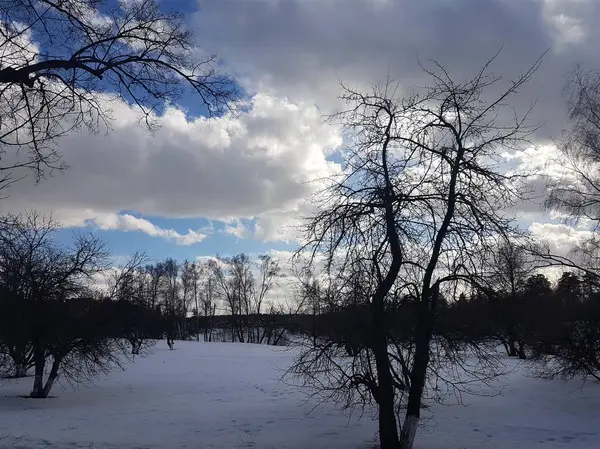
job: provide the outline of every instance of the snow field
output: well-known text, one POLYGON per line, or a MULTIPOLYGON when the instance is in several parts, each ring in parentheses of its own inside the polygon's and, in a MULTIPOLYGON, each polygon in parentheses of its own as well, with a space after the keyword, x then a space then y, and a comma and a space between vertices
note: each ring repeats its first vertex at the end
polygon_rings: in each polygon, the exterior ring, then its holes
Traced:
MULTIPOLYGON (((307 393, 281 380, 282 373, 293 361, 293 351, 261 345, 217 343, 176 342, 176 350, 170 351, 162 340, 150 355, 96 380, 92 386, 81 386, 74 390, 68 385, 57 384, 53 393, 56 397, 45 400, 19 398, 30 391, 32 378, 1 382, 0 387, 0 448, 28 449, 51 448, 78 449, 142 449, 210 448, 219 449, 251 448, 262 449, 370 449, 376 446, 377 425, 370 415, 348 417, 330 404, 313 409, 315 402, 306 403, 307 393)), ((533 378, 526 366, 515 360, 506 360, 514 369, 484 396, 463 396, 463 405, 453 404, 437 405, 424 412, 424 421, 417 437, 416 449, 600 449, 600 385, 590 383, 581 388, 581 382, 556 380, 549 381, 533 378)))

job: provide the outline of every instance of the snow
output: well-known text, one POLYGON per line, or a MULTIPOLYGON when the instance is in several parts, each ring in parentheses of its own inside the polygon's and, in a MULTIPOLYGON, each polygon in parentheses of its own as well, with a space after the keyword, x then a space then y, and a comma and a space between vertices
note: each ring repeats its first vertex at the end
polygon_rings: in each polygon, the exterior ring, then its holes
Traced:
MULTIPOLYGON (((93 386, 81 386, 75 390, 67 385, 56 385, 53 398, 42 400, 25 399, 17 396, 29 393, 32 378, 0 383, 0 448, 31 449, 47 448, 134 449, 216 448, 297 449, 313 448, 368 449, 375 447, 377 425, 370 415, 349 417, 329 404, 308 412, 316 405, 308 401, 305 392, 281 380, 282 373, 293 360, 293 350, 248 344, 176 342, 176 350, 169 351, 164 341, 159 343, 151 355, 97 380, 93 386)), ((416 449, 493 449, 497 448, 550 449, 560 448, 585 449, 600 448, 600 434, 597 417, 600 412, 600 385, 570 381, 545 381, 533 377, 526 366, 510 360, 515 369, 501 380, 500 388, 488 392, 494 395, 463 397, 464 405, 436 405, 431 410, 433 416, 424 419, 417 437, 416 449)))

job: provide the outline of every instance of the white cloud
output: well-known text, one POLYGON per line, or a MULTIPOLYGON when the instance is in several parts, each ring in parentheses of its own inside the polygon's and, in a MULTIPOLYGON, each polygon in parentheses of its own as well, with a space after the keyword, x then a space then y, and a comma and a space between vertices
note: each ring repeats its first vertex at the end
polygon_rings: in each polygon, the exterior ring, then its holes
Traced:
POLYGON ((552 253, 563 256, 567 256, 571 250, 580 245, 593 236, 591 231, 583 229, 576 229, 565 224, 551 223, 533 223, 529 229, 534 237, 547 242, 550 246, 552 253))
POLYGON ((588 27, 589 23, 586 19, 593 10, 590 0, 542 0, 542 15, 544 19, 554 31, 553 35, 559 51, 565 50, 570 46, 574 44, 580 44, 584 42, 588 36, 589 31, 588 27))
POLYGON ((153 237, 157 237, 174 242, 179 245, 188 246, 203 241, 208 235, 201 231, 188 230, 187 234, 181 234, 172 229, 164 229, 143 218, 139 218, 129 214, 114 214, 110 213, 97 216, 84 220, 84 225, 89 226, 93 226, 103 230, 138 231, 153 237))
MULTIPOLYGON (((61 141, 61 150, 70 169, 36 185, 30 181, 21 181, 9 189, 10 198, 2 201, 6 211, 18 211, 28 208, 53 213, 56 218, 66 224, 77 223, 84 217, 99 222, 124 210, 132 210, 144 215, 171 217, 198 217, 228 221, 241 218, 257 218, 260 223, 260 238, 267 240, 278 239, 279 228, 265 228, 271 213, 280 221, 295 215, 303 199, 317 189, 319 184, 311 181, 333 174, 339 167, 326 159, 326 151, 342 144, 339 130, 334 126, 325 124, 316 107, 258 93, 249 103, 246 111, 211 119, 203 118, 187 119, 183 111, 171 107, 158 120, 162 128, 152 135, 138 125, 136 109, 120 103, 112 105, 114 118, 113 129, 108 136, 74 134, 61 141)), ((144 223, 138 222, 134 226, 151 235, 171 239, 182 244, 199 240, 203 236, 190 233, 180 237, 154 231, 144 223)), ((131 224, 120 219, 118 226, 125 227, 131 224)))

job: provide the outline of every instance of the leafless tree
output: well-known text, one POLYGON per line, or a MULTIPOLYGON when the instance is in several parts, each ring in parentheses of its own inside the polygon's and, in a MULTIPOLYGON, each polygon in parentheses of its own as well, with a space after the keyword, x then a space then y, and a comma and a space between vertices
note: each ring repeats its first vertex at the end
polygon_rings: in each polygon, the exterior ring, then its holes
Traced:
POLYGON ((149 281, 147 288, 148 288, 148 295, 150 302, 150 307, 155 310, 159 307, 160 303, 160 290, 165 272, 165 268, 163 264, 159 263, 157 264, 152 264, 146 265, 144 269, 146 277, 148 277, 149 281))
POLYGON ((120 316, 118 321, 121 325, 115 336, 124 338, 129 342, 132 356, 139 355, 144 353, 155 344, 153 331, 156 327, 157 311, 151 307, 151 300, 148 295, 151 290, 148 286, 152 280, 144 269, 149 260, 148 256, 141 252, 135 252, 127 258, 123 265, 112 270, 109 279, 106 299, 116 301, 120 316))
POLYGON ((89 313, 91 303, 83 298, 87 293, 87 288, 93 277, 107 268, 107 254, 103 242, 92 236, 76 235, 71 248, 58 245, 52 235, 57 226, 49 218, 30 213, 24 216, 14 217, 2 231, 2 272, 19 273, 12 280, 17 285, 13 299, 27 318, 25 325, 27 342, 32 348, 35 371, 34 383, 31 398, 46 398, 61 371, 67 378, 77 381, 83 376, 94 374, 98 370, 104 370, 117 360, 114 351, 114 340, 93 323, 102 323, 110 320, 94 321, 89 313), (50 358, 52 362, 48 376, 44 381, 46 364, 50 358))
POLYGON ((560 179, 551 183, 552 190, 546 204, 550 209, 557 209, 568 214, 570 219, 575 220, 582 218, 588 219, 597 224, 600 219, 600 173, 597 168, 600 161, 600 117, 597 113, 600 109, 600 71, 585 72, 577 67, 564 89, 567 96, 569 117, 571 121, 571 127, 558 143, 558 147, 562 154, 562 158, 558 161, 564 168, 569 170, 570 176, 565 179, 560 179))
MULTIPOLYGON (((448 352, 433 344, 435 325, 443 292, 450 285, 476 283, 481 276, 481 251, 493 241, 517 232, 505 210, 523 197, 519 175, 509 173, 502 165, 501 152, 520 151, 534 129, 526 125, 527 111, 520 117, 507 102, 534 75, 540 60, 506 87, 501 87, 501 78, 490 73, 493 57, 471 78, 457 83, 442 66, 434 63, 432 69, 424 69, 432 84, 403 98, 396 98, 397 87, 390 81, 368 93, 345 89, 344 97, 350 108, 332 118, 339 120, 354 139, 345 153, 345 170, 314 200, 321 208, 307 223, 305 250, 324 256, 327 270, 347 289, 353 273, 363 273, 362 293, 369 332, 365 337, 366 350, 352 360, 364 366, 360 371, 371 375, 359 384, 358 394, 374 398, 378 407, 380 443, 383 449, 412 449, 429 375, 440 379, 448 352), (406 327, 409 346, 392 351, 394 341, 404 341, 394 334, 393 309, 401 306, 412 310, 413 324, 406 327), (400 435, 396 415, 400 408, 406 412, 400 435)), ((329 354, 326 369, 339 360, 339 354, 329 354)), ((348 388, 355 386, 347 377, 342 377, 348 388)))
POLYGON ((557 143, 560 155, 554 163, 559 163, 564 175, 549 181, 550 194, 545 204, 548 209, 562 214, 566 222, 573 223, 584 220, 593 232, 589 239, 580 243, 567 257, 544 253, 543 258, 550 264, 559 265, 587 272, 589 276, 597 277, 600 266, 600 240, 597 232, 600 227, 600 70, 585 71, 576 67, 565 87, 570 123, 570 127, 557 143))
POLYGON ((183 330, 181 326, 182 320, 181 321, 182 309, 181 292, 180 265, 176 260, 169 258, 159 264, 163 267, 159 270, 164 273, 161 279, 160 291, 164 308, 164 312, 167 322, 167 340, 172 339, 177 334, 183 341, 183 330))
POLYGON ((265 336, 265 330, 261 323, 265 299, 275 284, 280 272, 279 262, 268 255, 259 256, 257 269, 248 255, 242 253, 230 258, 217 257, 217 261, 213 261, 210 267, 220 295, 224 299, 231 317, 231 335, 233 341, 256 343, 263 343, 265 336), (258 270, 258 282, 254 272, 258 270))
POLYGON ((505 347, 509 356, 517 356, 521 359, 527 359, 525 345, 534 326, 532 322, 536 313, 536 308, 540 305, 535 303, 535 298, 528 298, 526 294, 527 281, 537 268, 535 258, 528 250, 531 246, 525 241, 519 242, 511 239, 500 243, 497 247, 493 247, 488 263, 489 278, 487 280, 492 303, 496 312, 494 325, 498 328, 497 336, 505 347))
POLYGON ((155 116, 168 103, 192 91, 209 114, 222 112, 236 96, 236 89, 230 78, 218 71, 215 55, 203 55, 197 47, 182 15, 164 11, 157 0, 142 0, 113 2, 108 0, 7 0, 0 4, 0 149, 2 157, 0 186, 17 180, 11 174, 18 168, 31 168, 38 180, 49 171, 65 168, 60 159, 58 140, 63 136, 79 129, 94 133, 110 129, 112 101, 122 100, 137 107, 143 120, 151 128, 156 125, 155 116))
POLYGON ((190 272, 189 281, 191 284, 191 294, 194 306, 194 310, 196 329, 195 327, 196 338, 199 343, 200 340, 200 318, 202 311, 200 307, 201 301, 202 290, 201 289, 201 280, 203 273, 203 268, 201 264, 195 262, 190 265, 190 272))
MULTIPOLYGON (((253 330, 254 336, 251 342, 262 344, 263 342, 271 340, 267 336, 267 328, 263 322, 263 317, 264 313, 263 306, 268 294, 273 288, 280 274, 280 269, 279 262, 269 255, 259 255, 258 282, 257 287, 254 288, 251 295, 252 306, 249 314, 254 317, 254 322, 249 324, 253 330)), ((275 309, 272 305, 270 311, 274 313, 275 309)))
POLYGON ((217 278, 215 275, 215 262, 211 260, 204 265, 204 270, 206 277, 204 284, 203 295, 202 300, 203 314, 205 322, 204 329, 204 342, 211 342, 213 337, 216 311, 217 311, 217 287, 218 283, 217 278))
POLYGON ((183 263, 181 269, 181 287, 182 291, 181 298, 181 324, 183 339, 187 339, 187 316, 191 306, 194 302, 194 288, 197 292, 197 286, 195 287, 194 281, 197 276, 195 273, 196 267, 194 263, 190 263, 186 258, 183 263))
POLYGON ((29 212, 22 216, 3 217, 0 234, 0 250, 2 301, 2 309, 1 318, 3 322, 0 327, 3 331, 1 341, 3 349, 12 361, 15 377, 25 377, 30 369, 35 365, 32 342, 29 336, 31 332, 29 311, 23 307, 24 301, 33 301, 34 289, 26 283, 29 260, 35 257, 37 251, 45 246, 59 226, 50 216, 43 217, 35 212, 29 212))

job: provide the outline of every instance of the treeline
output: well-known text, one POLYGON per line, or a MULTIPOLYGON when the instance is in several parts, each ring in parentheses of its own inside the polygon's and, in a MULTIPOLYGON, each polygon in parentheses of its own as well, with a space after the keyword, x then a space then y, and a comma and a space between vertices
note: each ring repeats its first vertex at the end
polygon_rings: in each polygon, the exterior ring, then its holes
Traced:
POLYGON ((151 311, 155 311, 163 317, 164 329, 168 339, 241 342, 245 343, 276 344, 281 340, 282 331, 277 329, 271 316, 281 314, 283 309, 270 299, 269 295, 281 274, 278 261, 267 255, 261 255, 256 262, 244 253, 231 257, 215 257, 202 262, 178 261, 170 258, 151 264, 143 255, 135 253, 124 265, 115 270, 110 289, 112 298, 132 303, 151 311))
POLYGON ((541 274, 530 276, 515 292, 499 291, 479 291, 470 296, 462 295, 457 302, 447 307, 441 315, 445 328, 452 328, 447 323, 457 323, 465 337, 478 340, 495 340, 501 343, 507 355, 539 362, 541 375, 552 377, 559 376, 565 378, 592 377, 600 381, 600 282, 597 276, 568 271, 563 273, 553 288, 547 278, 541 274))
MULTIPOLYGON (((432 326, 432 338, 435 342, 434 352, 444 351, 443 355, 432 355, 433 362, 438 356, 459 363, 465 359, 458 352, 493 355, 495 346, 507 356, 531 361, 538 366, 538 374, 544 377, 581 378, 592 377, 600 381, 600 277, 588 272, 565 271, 553 284, 544 273, 525 274, 525 270, 510 270, 516 267, 515 263, 505 265, 502 274, 512 281, 502 287, 499 277, 500 266, 489 267, 496 273, 468 291, 437 292, 439 304, 438 314, 432 326)), ((352 281, 337 286, 334 280, 325 287, 315 280, 305 286, 306 298, 312 312, 289 317, 289 332, 303 335, 308 349, 294 368, 296 375, 313 376, 322 362, 325 351, 338 357, 350 359, 352 367, 345 366, 343 372, 348 378, 348 385, 339 386, 339 392, 349 396, 352 389, 374 388, 376 377, 371 363, 362 364, 361 358, 372 351, 372 319, 369 313, 370 300, 364 289, 365 284, 364 275, 355 275, 352 281)), ((385 311, 385 328, 388 339, 390 356, 395 357, 399 366, 398 371, 392 371, 399 389, 405 390, 410 383, 410 377, 406 370, 412 356, 418 306, 417 298, 407 294, 390 295, 385 311)), ((349 406, 355 399, 346 398, 349 406)))

